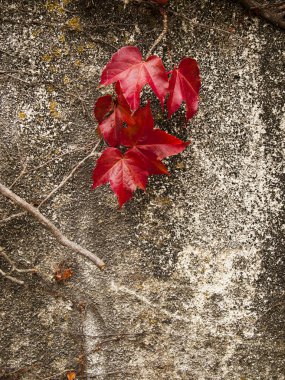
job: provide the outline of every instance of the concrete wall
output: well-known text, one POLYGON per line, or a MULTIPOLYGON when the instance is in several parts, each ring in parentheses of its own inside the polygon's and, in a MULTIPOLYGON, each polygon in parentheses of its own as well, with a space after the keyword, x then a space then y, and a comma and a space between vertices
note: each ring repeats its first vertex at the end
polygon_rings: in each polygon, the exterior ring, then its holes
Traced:
MULTIPOLYGON (((284 36, 280 30, 250 15, 234 1, 218 0, 195 2, 184 0, 172 0, 168 37, 156 50, 170 68, 169 50, 175 63, 185 56, 195 57, 200 63, 202 82, 200 111, 185 129, 182 111, 168 121, 159 121, 158 126, 184 139, 192 139, 192 144, 185 152, 166 161, 172 176, 151 178, 146 194, 140 192, 119 212, 114 195, 107 186, 90 192, 93 161, 88 161, 77 175, 41 209, 71 238, 98 254, 108 265, 103 274, 92 264, 62 247, 28 215, 1 225, 0 244, 20 267, 38 267, 39 275, 19 274, 25 285, 19 286, 0 276, 0 379, 65 379, 67 369, 75 369, 79 379, 158 380, 252 380, 285 379, 284 338, 284 232, 282 204, 282 149, 284 145, 284 115, 282 120, 282 76, 284 36), (73 268, 74 276, 63 284, 53 280, 57 265, 73 268)), ((88 152, 79 151, 51 161, 56 156, 96 140, 95 121, 83 112, 85 106, 91 115, 93 104, 100 93, 97 87, 101 70, 116 49, 128 44, 138 45, 145 54, 163 27, 160 13, 150 8, 114 0, 98 1, 2 1, 0 46, 1 66, 1 105, 0 178, 9 186, 21 170, 20 160, 28 159, 29 173, 14 187, 14 191, 31 202, 38 203, 88 152)), ((0 197, 0 215, 5 217, 19 210, 0 197)), ((0 258, 0 269, 8 269, 5 261, 0 258)))

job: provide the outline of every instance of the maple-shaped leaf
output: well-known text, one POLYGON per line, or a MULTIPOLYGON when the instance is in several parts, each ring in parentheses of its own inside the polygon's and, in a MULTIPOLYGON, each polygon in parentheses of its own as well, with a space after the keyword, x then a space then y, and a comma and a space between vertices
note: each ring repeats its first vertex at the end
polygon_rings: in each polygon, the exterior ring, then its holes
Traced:
POLYGON ((156 159, 159 160, 182 152, 189 143, 181 140, 157 128, 154 128, 154 122, 149 102, 144 108, 140 108, 134 115, 135 124, 122 129, 121 142, 124 145, 128 147, 134 147, 147 157, 148 155, 150 156, 155 155, 156 159))
POLYGON ((94 112, 95 116, 99 123, 98 127, 106 142, 111 146, 116 146, 120 145, 120 131, 122 126, 124 122, 131 126, 133 119, 131 110, 122 93, 119 83, 117 81, 115 88, 117 97, 114 101, 111 95, 106 95, 99 98, 96 103, 94 108, 94 112))
POLYGON ((138 48, 133 46, 128 46, 120 49, 112 56, 111 61, 107 64, 102 73, 100 84, 103 85, 109 85, 119 80, 123 94, 131 109, 134 111, 138 109, 140 102, 140 93, 144 85, 148 84, 152 89, 160 101, 163 108, 164 101, 168 88, 168 79, 166 71, 160 58, 156 56, 151 56, 145 61, 142 60, 142 56, 138 48))
POLYGON ((198 109, 198 97, 201 84, 198 65, 195 59, 189 58, 183 58, 178 67, 173 70, 169 83, 169 92, 170 94, 167 101, 168 117, 178 110, 182 102, 185 101, 186 103, 186 119, 188 120, 194 116, 198 109))
POLYGON ((133 152, 127 151, 124 156, 120 149, 110 147, 105 149, 99 158, 93 173, 93 189, 110 181, 111 188, 118 197, 119 205, 120 207, 131 198, 134 191, 138 188, 145 190, 148 176, 147 172, 139 157, 133 152))

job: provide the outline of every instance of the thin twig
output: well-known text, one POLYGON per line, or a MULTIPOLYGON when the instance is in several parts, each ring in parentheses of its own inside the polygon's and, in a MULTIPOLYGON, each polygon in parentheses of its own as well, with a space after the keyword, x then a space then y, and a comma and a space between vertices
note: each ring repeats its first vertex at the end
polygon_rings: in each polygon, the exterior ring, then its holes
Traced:
POLYGON ((115 50, 117 50, 117 47, 107 41, 97 37, 93 37, 90 33, 86 32, 83 29, 84 34, 93 42, 98 43, 109 46, 110 47, 115 50))
POLYGON ((8 279, 13 282, 18 283, 16 284, 23 285, 24 283, 24 281, 18 279, 8 274, 0 269, 0 274, 4 277, 8 279))
POLYGON ((8 188, 4 185, 0 183, 0 193, 9 199, 14 203, 26 211, 34 217, 38 221, 48 230, 49 230, 54 237, 59 241, 59 243, 77 253, 91 260, 99 269, 103 270, 105 266, 104 262, 101 259, 91 252, 78 244, 70 240, 65 236, 62 233, 57 227, 36 208, 14 193, 8 188))
POLYGON ((228 34, 233 35, 233 32, 216 27, 210 26, 202 23, 198 21, 195 21, 191 19, 183 14, 181 14, 172 10, 169 10, 169 12, 176 16, 188 21, 188 23, 189 21, 192 25, 201 27, 209 30, 213 30, 224 33, 228 34))
POLYGON ((0 70, 0 75, 4 75, 14 73, 19 73, 19 71, 17 70, 0 70))
POLYGON ((52 27, 57 28, 61 28, 65 26, 65 24, 60 24, 54 23, 44 22, 41 20, 32 19, 30 20, 26 20, 24 17, 20 19, 4 18, 0 18, 0 22, 3 23, 14 24, 22 26, 24 25, 27 26, 34 25, 52 27))
POLYGON ((11 273, 15 271, 19 273, 36 273, 37 271, 37 269, 35 268, 26 269, 22 269, 18 268, 11 258, 6 254, 3 248, 4 247, 0 247, 0 255, 9 263, 11 267, 11 271, 8 273, 11 273))
POLYGON ((88 159, 94 156, 97 148, 101 140, 99 140, 99 141, 93 148, 91 152, 74 167, 71 171, 68 176, 64 177, 63 179, 58 186, 51 191, 40 203, 38 207, 39 208, 45 203, 60 189, 65 185, 68 180, 72 178, 74 174, 88 159))
POLYGON ((28 160, 26 159, 22 165, 22 169, 20 173, 10 186, 10 189, 12 189, 15 185, 27 172, 27 170, 28 160))
POLYGON ((30 169, 30 171, 35 171, 40 169, 44 167, 50 163, 63 157, 69 154, 71 154, 75 152, 87 150, 94 142, 93 142, 89 144, 84 145, 86 146, 76 148, 61 154, 54 157, 35 167, 30 169))
MULTIPOLYGON (((40 204, 38 207, 47 202, 48 199, 53 196, 54 193, 64 186, 64 185, 75 173, 82 165, 86 160, 95 155, 95 151, 100 141, 99 141, 92 150, 88 156, 87 156, 76 165, 71 171, 68 176, 64 178, 58 186, 48 195, 46 197, 40 204)), ((25 211, 21 212, 10 215, 10 216, 0 220, 0 225, 3 224, 7 223, 13 220, 21 217, 27 214, 26 213, 25 211)), ((74 151, 67 152, 65 153, 60 156, 58 156, 53 159, 49 161, 50 162, 54 160, 59 157, 61 157, 70 153, 81 150, 86 149, 89 144, 87 146, 80 148, 72 150, 74 151)), ((35 168, 32 168, 31 171, 34 171, 41 168, 47 164, 48 162, 46 162, 46 163, 35 168)))
POLYGON ((161 11, 161 12, 163 16, 163 29, 161 33, 154 42, 152 46, 150 48, 147 54, 147 58, 149 57, 154 49, 161 41, 167 33, 168 25, 168 20, 166 11, 162 10, 161 11))
POLYGON ((28 85, 33 85, 37 83, 31 82, 29 82, 23 79, 10 74, 5 74, 5 76, 15 80, 19 81, 28 85))
POLYGON ((285 22, 284 18, 285 12, 283 11, 282 10, 284 6, 284 1, 282 5, 282 3, 272 4, 272 6, 273 10, 267 7, 263 7, 258 1, 254 0, 239 0, 242 4, 250 10, 254 11, 257 15, 262 17, 273 24, 283 29, 285 29, 285 22), (274 7, 279 8, 280 12, 276 11, 275 13, 274 11, 274 7))
POLYGON ((3 224, 7 223, 15 219, 22 217, 22 216, 26 215, 26 212, 21 212, 13 214, 6 218, 0 220, 0 225, 3 224))

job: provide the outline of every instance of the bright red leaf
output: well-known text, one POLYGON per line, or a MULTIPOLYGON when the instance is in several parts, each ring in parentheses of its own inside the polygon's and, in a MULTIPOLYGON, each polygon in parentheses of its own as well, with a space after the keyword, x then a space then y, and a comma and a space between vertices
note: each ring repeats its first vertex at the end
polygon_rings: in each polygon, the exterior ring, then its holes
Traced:
POLYGON ((127 123, 129 125, 133 124, 133 119, 130 108, 123 95, 120 86, 118 82, 117 82, 115 87, 117 95, 117 99, 113 100, 111 95, 106 95, 99 98, 96 103, 94 109, 94 113, 99 123, 99 129, 105 140, 110 146, 116 146, 120 145, 120 131, 123 123, 127 123))
POLYGON ((156 159, 161 160, 169 156, 182 152, 189 143, 186 143, 175 137, 161 130, 154 127, 154 122, 150 107, 150 103, 148 103, 146 107, 138 109, 134 115, 135 125, 122 129, 121 144, 130 147, 134 147, 145 155, 155 155, 156 159))
POLYGON ((142 60, 142 56, 138 48, 133 46, 128 46, 120 49, 113 55, 111 61, 107 64, 102 73, 100 84, 105 86, 113 83, 119 81, 124 95, 131 109, 134 111, 138 109, 140 102, 140 93, 144 85, 148 84, 152 89, 160 101, 163 108, 163 106, 168 87, 168 80, 166 71, 160 58, 156 56, 151 56, 145 61, 142 60))
POLYGON ((188 120, 194 116, 198 109, 198 96, 201 84, 199 72, 199 68, 197 63, 195 59, 189 58, 184 58, 180 63, 178 67, 173 70, 169 83, 169 90, 170 94, 168 100, 167 99, 168 117, 178 110, 183 100, 186 102, 186 119, 188 120))
POLYGON ((114 192, 117 195, 120 207, 131 198, 134 191, 138 188, 145 190, 147 181, 148 174, 138 156, 134 153, 129 151, 124 154, 117 148, 106 148, 98 160, 93 173, 93 189, 110 181, 111 188, 114 192))

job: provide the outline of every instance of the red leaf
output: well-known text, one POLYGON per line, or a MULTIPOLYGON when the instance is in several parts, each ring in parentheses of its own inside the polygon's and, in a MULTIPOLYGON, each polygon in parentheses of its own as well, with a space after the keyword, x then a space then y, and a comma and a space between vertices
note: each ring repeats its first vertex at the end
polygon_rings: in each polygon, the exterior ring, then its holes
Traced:
POLYGON ((145 190, 147 181, 148 174, 143 166, 141 161, 134 152, 127 151, 124 156, 118 148, 106 148, 98 160, 93 173, 93 189, 110 181, 111 188, 118 197, 119 205, 120 207, 131 198, 134 191, 138 188, 145 190))
POLYGON ((99 123, 103 121, 103 120, 106 116, 113 108, 113 100, 111 95, 106 95, 99 98, 98 99, 94 107, 94 114, 99 123))
POLYGON ((101 96, 97 101, 94 108, 94 113, 99 123, 99 129, 105 140, 110 146, 115 146, 120 145, 120 131, 123 124, 125 122, 131 125, 133 121, 133 118, 129 107, 122 93, 119 83, 117 82, 115 87, 117 95, 117 98, 114 102, 111 95, 101 96))
POLYGON ((69 279, 73 276, 73 272, 71 268, 62 269, 64 268, 60 269, 59 269, 56 271, 54 276, 56 281, 59 282, 65 281, 69 279))
POLYGON ((167 74, 160 58, 156 56, 149 57, 146 61, 142 61, 142 56, 138 48, 133 46, 120 48, 112 57, 111 61, 106 66, 102 73, 100 84, 105 86, 113 83, 119 81, 124 95, 131 109, 134 111, 138 109, 140 102, 140 93, 144 85, 148 84, 152 89, 160 101, 163 108, 163 106, 165 97, 167 92, 168 86, 167 74))
POLYGON ((169 90, 170 94, 168 100, 167 99, 168 117, 178 110, 183 100, 186 102, 186 119, 188 120, 194 116, 198 109, 198 96, 201 84, 199 72, 199 68, 195 59, 189 58, 184 58, 180 63, 178 68, 175 68, 172 73, 169 83, 169 90))
POLYGON ((169 156, 182 152, 189 143, 181 141, 181 140, 157 128, 154 129, 154 123, 150 107, 150 103, 148 103, 146 107, 138 109, 134 115, 135 125, 122 129, 121 143, 128 147, 135 147, 145 155, 153 155, 153 153, 158 161, 169 156))

